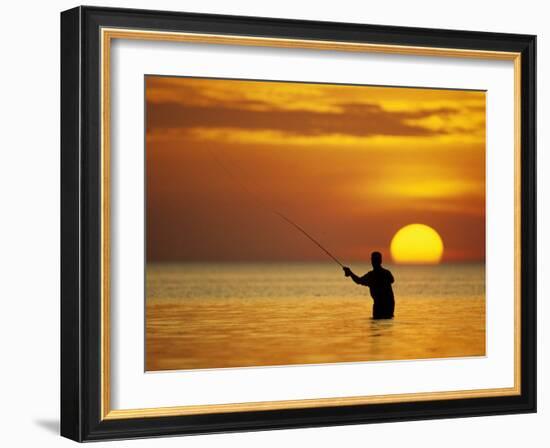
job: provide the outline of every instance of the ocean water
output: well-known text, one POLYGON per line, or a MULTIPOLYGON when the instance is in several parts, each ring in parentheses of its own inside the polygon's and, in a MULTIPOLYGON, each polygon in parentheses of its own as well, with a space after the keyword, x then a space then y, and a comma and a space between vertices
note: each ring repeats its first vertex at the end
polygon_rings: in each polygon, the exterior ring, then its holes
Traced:
MULTIPOLYGON (((400 266, 384 265, 394 273, 395 317, 391 320, 371 320, 372 302, 367 288, 354 284, 335 263, 186 263, 182 264, 148 264, 146 275, 146 371, 307 364, 481 356, 485 355, 485 270, 483 264, 446 264, 435 266, 400 266)), ((355 273, 362 274, 370 270, 369 264, 351 264, 355 273)))

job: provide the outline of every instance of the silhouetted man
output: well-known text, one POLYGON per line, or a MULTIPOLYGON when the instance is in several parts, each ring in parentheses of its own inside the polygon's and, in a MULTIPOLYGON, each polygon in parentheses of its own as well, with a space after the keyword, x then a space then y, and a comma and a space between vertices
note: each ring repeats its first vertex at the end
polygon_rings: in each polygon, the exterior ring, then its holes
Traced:
POLYGON ((354 282, 360 285, 369 286, 370 294, 374 301, 373 308, 373 319, 388 319, 393 318, 395 304, 393 291, 391 285, 394 281, 392 273, 381 266, 382 262, 382 256, 380 252, 372 252, 371 257, 371 262, 374 269, 361 277, 353 273, 349 267, 343 267, 346 277, 351 277, 354 282))

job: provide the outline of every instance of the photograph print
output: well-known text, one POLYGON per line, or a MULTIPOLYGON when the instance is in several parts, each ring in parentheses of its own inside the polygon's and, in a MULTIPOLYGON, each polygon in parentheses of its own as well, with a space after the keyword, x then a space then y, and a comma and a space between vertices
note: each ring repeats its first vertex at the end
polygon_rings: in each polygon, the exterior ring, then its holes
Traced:
POLYGON ((486 356, 485 251, 485 190, 486 104, 485 91, 146 75, 144 88, 146 120, 146 240, 145 371, 156 371, 410 360, 486 356))

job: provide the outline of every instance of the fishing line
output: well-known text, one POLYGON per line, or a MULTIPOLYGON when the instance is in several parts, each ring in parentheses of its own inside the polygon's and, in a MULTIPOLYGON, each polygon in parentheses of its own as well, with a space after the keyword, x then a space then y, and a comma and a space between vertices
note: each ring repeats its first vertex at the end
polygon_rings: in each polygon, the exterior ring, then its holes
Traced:
POLYGON ((258 207, 272 214, 274 214, 306 236, 311 241, 317 246, 335 262, 341 267, 345 267, 336 257, 302 227, 281 212, 273 209, 265 205, 265 200, 254 191, 249 189, 240 177, 235 175, 221 160, 213 151, 206 149, 212 157, 227 175, 248 195, 253 198, 258 207))

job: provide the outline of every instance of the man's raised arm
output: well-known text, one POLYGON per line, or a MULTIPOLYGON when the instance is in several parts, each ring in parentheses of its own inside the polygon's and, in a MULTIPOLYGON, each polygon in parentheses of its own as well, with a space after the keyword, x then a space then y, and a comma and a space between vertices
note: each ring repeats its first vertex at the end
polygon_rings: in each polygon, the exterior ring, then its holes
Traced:
POLYGON ((344 272, 346 277, 351 277, 353 281, 357 284, 364 285, 362 286, 367 286, 366 276, 360 277, 355 274, 349 267, 343 267, 344 272))

